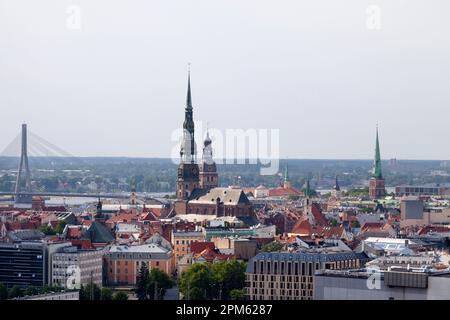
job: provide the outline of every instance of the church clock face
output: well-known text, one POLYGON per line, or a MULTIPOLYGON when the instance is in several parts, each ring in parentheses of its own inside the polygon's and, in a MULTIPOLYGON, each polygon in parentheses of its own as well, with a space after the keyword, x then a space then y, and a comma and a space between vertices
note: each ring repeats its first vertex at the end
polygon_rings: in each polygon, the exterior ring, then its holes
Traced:
POLYGON ((194 169, 193 167, 192 172, 195 176, 198 172, 199 171, 195 168, 194 169))

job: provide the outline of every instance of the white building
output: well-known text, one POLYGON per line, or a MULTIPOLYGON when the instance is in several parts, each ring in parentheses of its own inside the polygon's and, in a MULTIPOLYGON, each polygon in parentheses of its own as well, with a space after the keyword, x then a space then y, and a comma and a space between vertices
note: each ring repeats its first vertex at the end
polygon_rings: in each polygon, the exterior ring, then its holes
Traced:
POLYGON ((255 189, 255 198, 264 198, 269 197, 269 189, 266 187, 262 185, 260 185, 256 188, 255 189))
POLYGON ((92 282, 98 286, 102 286, 102 280, 103 250, 79 250, 75 247, 70 246, 62 249, 58 252, 53 254, 51 264, 52 262, 52 275, 51 284, 55 285, 59 285, 65 288, 71 289, 78 288, 82 285, 84 286, 92 282))
POLYGON ((401 270, 396 268, 396 271, 384 271, 376 273, 367 270, 353 271, 347 271, 327 270, 315 274, 314 279, 315 288, 314 295, 314 300, 446 300, 450 299, 450 270, 430 272, 418 269, 401 270))

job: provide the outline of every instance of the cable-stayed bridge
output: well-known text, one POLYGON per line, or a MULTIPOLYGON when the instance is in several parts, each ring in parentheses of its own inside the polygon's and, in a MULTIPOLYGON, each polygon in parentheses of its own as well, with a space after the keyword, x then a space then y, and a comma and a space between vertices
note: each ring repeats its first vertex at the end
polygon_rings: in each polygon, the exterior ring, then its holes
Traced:
MULTIPOLYGON (((3 157, 15 157, 20 156, 16 178, 14 192, 0 192, 0 196, 13 196, 16 204, 32 204, 32 196, 55 197, 74 197, 97 198, 129 199, 132 194, 127 192, 113 193, 79 193, 57 192, 37 192, 32 190, 31 179, 31 173, 28 156, 29 154, 33 157, 49 158, 49 159, 58 157, 66 160, 73 164, 83 164, 83 160, 72 155, 68 152, 56 146, 45 139, 29 131, 26 124, 22 124, 22 130, 7 146, 0 154, 3 157)), ((146 195, 135 194, 140 200, 153 201, 157 203, 162 203, 161 201, 146 195)))

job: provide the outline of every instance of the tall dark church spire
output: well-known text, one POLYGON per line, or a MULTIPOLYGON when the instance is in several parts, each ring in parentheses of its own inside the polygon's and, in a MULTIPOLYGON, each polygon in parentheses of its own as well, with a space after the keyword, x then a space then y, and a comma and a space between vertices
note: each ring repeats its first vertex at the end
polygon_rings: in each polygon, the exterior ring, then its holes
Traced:
POLYGON ((193 112, 191 92, 190 77, 190 69, 188 72, 188 85, 186 101, 185 114, 185 119, 183 125, 183 139, 180 152, 181 159, 182 161, 194 163, 195 161, 196 151, 194 135, 194 129, 193 112))
POLYGON ((188 72, 188 87, 187 92, 186 105, 186 109, 188 109, 192 110, 192 101, 191 94, 190 77, 190 69, 188 72))
POLYGON ((183 138, 180 151, 181 161, 178 168, 177 185, 177 200, 187 200, 190 196, 193 190, 199 187, 200 183, 199 174, 199 167, 196 161, 196 146, 194 136, 194 128, 193 113, 190 78, 190 69, 188 72, 188 84, 185 111, 185 118, 183 124, 183 138))

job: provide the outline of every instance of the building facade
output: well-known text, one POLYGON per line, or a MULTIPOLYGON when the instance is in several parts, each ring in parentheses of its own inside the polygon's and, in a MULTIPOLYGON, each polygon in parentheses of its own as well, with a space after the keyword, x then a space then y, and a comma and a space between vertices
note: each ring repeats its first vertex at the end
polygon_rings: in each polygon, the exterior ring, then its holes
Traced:
POLYGON ((30 287, 42 287, 51 283, 52 267, 51 258, 56 251, 63 247, 71 246, 68 242, 57 243, 47 243, 40 241, 25 241, 16 243, 4 243, 0 244, 0 282, 9 288, 14 286, 18 286, 23 288, 30 287))
POLYGON ((417 272, 405 271, 394 271, 377 273, 369 272, 366 270, 346 272, 328 270, 315 275, 315 300, 450 300, 450 276, 449 272, 428 273, 417 270, 417 272))
POLYGON ((64 288, 73 289, 78 289, 81 285, 85 286, 92 283, 102 287, 102 280, 103 258, 104 250, 79 250, 75 247, 67 247, 62 249, 58 252, 54 253, 51 259, 52 267, 52 276, 51 283, 54 285, 58 285, 64 288))
POLYGON ((136 284, 140 269, 142 264, 146 264, 149 270, 156 268, 170 275, 174 271, 173 264, 173 258, 172 249, 164 245, 160 245, 156 243, 152 243, 148 244, 131 246, 126 245, 112 246, 106 254, 105 257, 105 268, 107 273, 106 278, 107 285, 112 286, 133 286, 136 284))
POLYGON ((31 286, 36 287, 43 287, 46 283, 47 255, 44 244, 39 242, 35 243, 30 242, 31 243, 5 244, 0 244, 0 283, 3 283, 6 287, 10 288, 14 286, 27 287, 31 286))
POLYGON ((198 231, 190 231, 186 232, 172 232, 172 244, 173 248, 174 262, 177 263, 179 258, 185 255, 190 253, 190 245, 192 242, 203 241, 205 240, 205 236, 202 232, 198 231))
POLYGON ((395 192, 396 196, 443 196, 450 195, 450 184, 446 183, 441 184, 435 184, 413 185, 401 185, 395 187, 395 192))
POLYGON ((260 253, 250 260, 247 266, 246 275, 246 279, 247 283, 246 287, 248 300, 312 300, 314 296, 314 275, 316 271, 327 269, 333 270, 359 268, 360 266, 360 261, 357 255, 351 251, 341 252, 322 252, 307 251, 303 252, 260 253))

